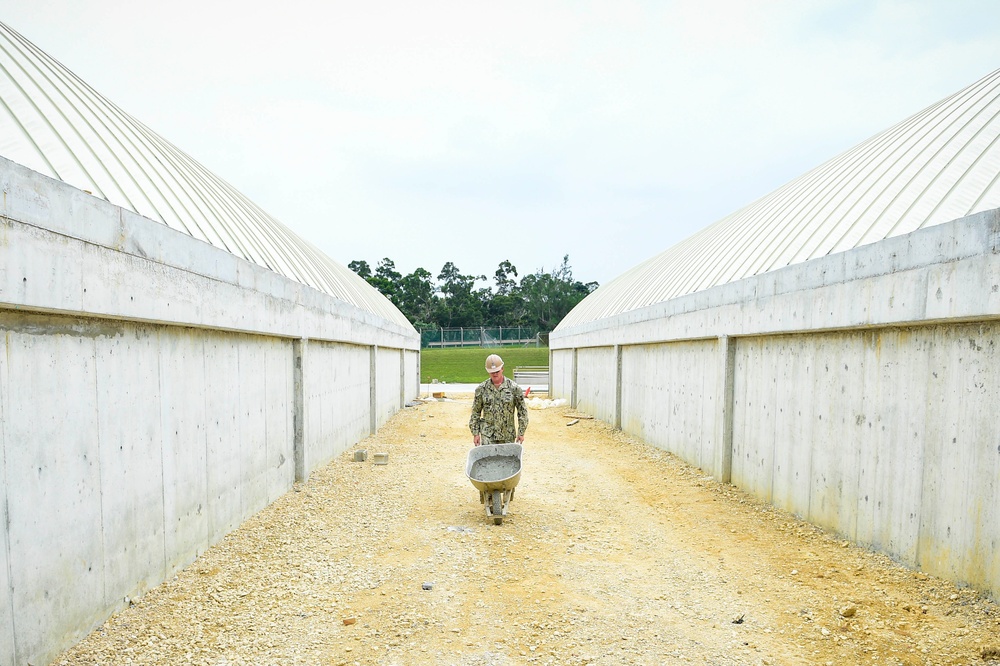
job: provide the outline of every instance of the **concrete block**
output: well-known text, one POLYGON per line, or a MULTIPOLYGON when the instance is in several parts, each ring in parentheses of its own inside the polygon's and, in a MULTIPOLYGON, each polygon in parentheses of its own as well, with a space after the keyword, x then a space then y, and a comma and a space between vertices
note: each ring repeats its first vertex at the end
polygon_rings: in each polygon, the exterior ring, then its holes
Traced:
POLYGON ((178 331, 165 330, 160 333, 160 421, 162 428, 166 562, 168 574, 185 566, 206 550, 209 544, 209 531, 207 511, 206 446, 205 424, 207 419, 205 397, 203 391, 192 391, 191 386, 205 386, 204 340, 202 336, 190 328, 178 331))
MULTIPOLYGON (((15 644, 13 622, 13 591, 9 574, 10 570, 9 518, 7 508, 10 501, 9 494, 11 489, 8 482, 0 489, 0 664, 16 664, 14 648, 15 644)), ((7 336, 0 336, 0 478, 8 479, 6 457, 6 450, 9 439, 7 435, 7 396, 9 396, 7 336)))
MULTIPOLYGON (((232 387, 244 384, 240 368, 240 348, 233 344, 233 336, 209 331, 199 333, 204 339, 205 391, 206 417, 205 426, 206 500, 207 527, 209 542, 214 543, 237 527, 244 519, 241 466, 233 462, 244 460, 244 447, 254 445, 244 439, 240 421, 242 414, 254 415, 259 432, 264 433, 262 396, 256 394, 250 402, 235 401, 230 398, 232 387)), ((254 338, 242 337, 239 341, 250 346, 254 344, 254 338)))
POLYGON ((876 412, 867 414, 871 427, 873 444, 877 451, 875 473, 869 475, 861 490, 870 504, 870 524, 867 531, 859 520, 858 540, 884 552, 893 553, 901 562, 913 568, 917 565, 917 548, 920 526, 920 499, 922 490, 924 459, 922 434, 924 430, 928 398, 929 356, 912 351, 926 348, 929 330, 909 330, 879 331, 876 336, 878 382, 881 387, 897 387, 900 392, 897 400, 880 406, 876 412))
POLYGON ((578 362, 580 369, 577 376, 579 398, 577 408, 602 420, 607 421, 613 420, 616 406, 617 360, 614 347, 597 347, 580 350, 578 362))
POLYGON ((163 479, 158 463, 161 459, 161 431, 157 426, 159 419, 159 339, 149 328, 121 323, 118 334, 96 338, 96 384, 102 515, 101 541, 105 559, 105 606, 110 609, 119 609, 125 596, 136 597, 160 583, 166 575, 164 555, 164 533, 162 520, 150 517, 163 515, 163 479), (121 408, 127 404, 127 415, 121 408))
POLYGON ((4 417, 5 440, 19 445, 6 448, 8 521, 9 529, 11 607, 16 623, 14 647, 18 663, 48 663, 62 647, 82 638, 103 615, 104 572, 100 533, 101 513, 94 342, 92 338, 73 334, 70 330, 50 330, 46 333, 8 332, 8 381, 16 380, 16 390, 5 392, 4 417))
POLYGON ((377 374, 376 385, 377 394, 376 403, 377 427, 384 425, 400 407, 400 396, 402 391, 399 350, 379 347, 376 360, 376 370, 377 374))
MULTIPOLYGON (((267 454, 257 462, 262 464, 267 483, 253 505, 269 504, 283 495, 293 486, 295 479, 293 418, 294 389, 292 345, 290 341, 276 338, 259 339, 263 347, 263 365, 261 370, 251 367, 249 373, 257 381, 263 383, 264 414, 263 439, 267 454)), ((256 432, 252 423, 241 423, 241 430, 245 441, 248 434, 256 432)), ((244 503, 244 515, 248 517, 257 512, 244 503)), ((241 382, 250 380, 245 371, 241 370, 241 382)), ((248 461, 253 457, 245 450, 243 459, 248 461)))
POLYGON ((389 460, 389 454, 386 452, 379 452, 373 454, 373 458, 372 462, 376 465, 387 465, 389 460))
MULTIPOLYGON (((702 401, 702 397, 717 390, 716 383, 721 375, 718 369, 717 340, 709 340, 625 347, 622 351, 622 429, 666 450, 676 454, 705 469, 711 469, 715 458, 715 424, 714 400, 702 401), (662 379, 653 388, 640 379, 646 371, 662 379)), ((617 372, 617 361, 611 348, 606 352, 614 367, 606 370, 617 372)), ((580 364, 579 373, 588 374, 587 364, 580 364)))
POLYGON ((304 387, 307 417, 306 459, 309 471, 325 464, 370 433, 371 404, 369 387, 371 366, 369 348, 357 345, 308 341, 309 360, 304 387))
POLYGON ((82 265, 80 244, 75 240, 55 235, 40 229, 4 220, 0 222, 4 242, 0 244, 0 302, 36 309, 52 309, 74 312, 81 310, 82 296, 82 265))

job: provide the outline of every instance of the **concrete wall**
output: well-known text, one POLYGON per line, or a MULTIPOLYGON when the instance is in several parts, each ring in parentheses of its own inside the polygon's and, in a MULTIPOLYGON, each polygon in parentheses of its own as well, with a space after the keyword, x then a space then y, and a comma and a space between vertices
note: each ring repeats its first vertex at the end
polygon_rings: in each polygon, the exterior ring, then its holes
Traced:
MULTIPOLYGON (((666 448, 695 465, 711 469, 716 448, 715 417, 715 401, 720 392, 718 373, 714 371, 717 360, 717 341, 712 340, 662 344, 627 346, 622 351, 621 414, 620 427, 646 441, 663 443, 666 448)), ((612 381, 604 387, 606 392, 613 394, 615 385, 612 381)), ((589 368, 582 375, 590 375, 589 368)))
POLYGON ((998 541, 1000 458, 1000 423, 986 405, 1000 403, 1000 325, 960 324, 912 328, 749 339, 737 345, 736 395, 744 397, 735 404, 732 481, 763 498, 863 544, 888 552, 900 560, 979 587, 994 587, 1000 576, 998 541))
POLYGON ((610 424, 606 383, 599 393, 595 386, 608 378, 607 359, 617 348, 622 367, 613 388, 620 407, 616 419, 621 428, 767 501, 863 545, 883 551, 907 565, 1000 596, 1000 421, 995 416, 1000 386, 1000 211, 991 211, 841 254, 835 255, 550 335, 553 377, 573 377, 554 386, 558 398, 572 396, 610 424))
POLYGON ((402 390, 405 380, 403 376, 405 365, 401 350, 395 349, 376 348, 376 369, 378 380, 376 384, 375 413, 376 417, 375 428, 379 427, 385 423, 389 418, 403 407, 405 400, 402 390))
POLYGON ((577 358, 578 367, 585 367, 588 371, 577 377, 577 388, 576 407, 605 421, 613 422, 616 414, 616 399, 617 355, 616 348, 585 348, 579 350, 577 358))
POLYGON ((293 446, 289 407, 292 401, 290 350, 277 339, 205 331, 3 311, 0 315, 0 394, 3 398, 4 502, 9 515, 6 524, 9 607, 16 630, 8 663, 23 663, 48 650, 47 645, 69 644, 81 637, 93 623, 95 609, 116 608, 184 566, 247 518, 284 493, 294 480, 293 446))
POLYGON ((568 400, 574 400, 575 349, 550 350, 550 383, 549 396, 561 396, 568 400))
POLYGON ((305 472, 309 473, 373 431, 371 388, 372 384, 371 348, 360 345, 317 341, 308 341, 305 386, 306 412, 308 419, 305 435, 305 472))
POLYGON ((405 382, 401 388, 404 400, 403 405, 413 398, 418 396, 420 392, 420 350, 403 350, 403 362, 405 382))
POLYGON ((238 525, 290 489, 294 483, 371 432, 419 392, 419 335, 406 329, 0 158, 0 511, 0 666, 47 662, 133 598, 173 574, 238 525))

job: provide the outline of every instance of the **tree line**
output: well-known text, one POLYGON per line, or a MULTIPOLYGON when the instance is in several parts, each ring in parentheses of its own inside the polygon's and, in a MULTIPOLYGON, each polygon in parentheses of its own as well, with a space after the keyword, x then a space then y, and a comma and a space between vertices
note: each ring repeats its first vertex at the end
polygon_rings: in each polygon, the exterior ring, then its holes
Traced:
POLYGON ((390 258, 382 258, 373 271, 367 261, 360 260, 350 261, 348 267, 387 297, 408 319, 416 328, 445 327, 505 327, 522 326, 548 333, 578 303, 598 286, 597 282, 584 283, 574 279, 568 256, 564 255, 561 265, 550 271, 540 270, 520 277, 516 267, 508 260, 501 261, 494 275, 492 286, 476 288, 476 283, 487 281, 486 275, 466 275, 452 262, 446 262, 436 278, 423 267, 403 276, 390 258))

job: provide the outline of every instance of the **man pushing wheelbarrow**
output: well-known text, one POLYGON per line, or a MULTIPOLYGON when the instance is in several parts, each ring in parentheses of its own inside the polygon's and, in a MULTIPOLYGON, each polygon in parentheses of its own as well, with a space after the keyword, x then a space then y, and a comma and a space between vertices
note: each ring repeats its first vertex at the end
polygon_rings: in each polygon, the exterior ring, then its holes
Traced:
POLYGON ((490 377, 476 387, 469 426, 473 436, 473 449, 469 451, 466 472, 473 484, 480 492, 480 500, 485 506, 487 517, 492 517, 495 525, 501 524, 520 476, 522 446, 528 422, 524 393, 518 385, 503 375, 503 360, 495 353, 486 358, 486 369, 490 377))

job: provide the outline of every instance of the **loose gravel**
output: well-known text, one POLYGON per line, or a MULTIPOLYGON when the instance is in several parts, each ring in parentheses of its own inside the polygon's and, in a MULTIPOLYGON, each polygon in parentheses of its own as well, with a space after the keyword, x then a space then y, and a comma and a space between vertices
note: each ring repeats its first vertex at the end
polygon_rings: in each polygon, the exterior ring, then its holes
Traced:
POLYGON ((852 545, 716 481, 670 455, 565 407, 533 410, 525 444, 522 476, 502 526, 489 521, 464 468, 471 437, 467 430, 470 396, 452 396, 408 406, 375 435, 340 456, 217 544, 186 569, 136 601, 55 660, 55 664, 346 665, 684 664, 730 666, 802 664, 1000 665, 1000 608, 974 591, 899 566, 883 556, 852 545), (373 453, 387 453, 388 464, 374 465, 373 453), (355 462, 354 449, 367 449, 368 460, 355 462))

